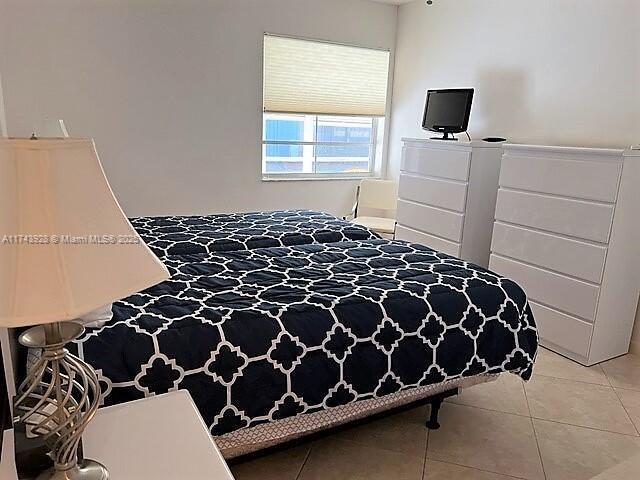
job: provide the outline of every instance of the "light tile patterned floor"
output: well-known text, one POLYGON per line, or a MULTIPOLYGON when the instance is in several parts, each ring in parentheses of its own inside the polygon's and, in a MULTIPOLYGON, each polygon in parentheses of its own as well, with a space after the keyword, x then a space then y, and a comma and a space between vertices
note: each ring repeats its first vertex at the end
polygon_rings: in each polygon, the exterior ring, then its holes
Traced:
POLYGON ((474 387, 447 401, 441 411, 441 430, 429 431, 424 426, 429 407, 420 407, 357 426, 232 466, 236 480, 378 480, 506 480, 516 478, 531 480, 640 480, 640 357, 628 355, 589 369, 544 349, 539 354, 532 380, 526 384, 514 376, 503 376, 496 382, 474 387))

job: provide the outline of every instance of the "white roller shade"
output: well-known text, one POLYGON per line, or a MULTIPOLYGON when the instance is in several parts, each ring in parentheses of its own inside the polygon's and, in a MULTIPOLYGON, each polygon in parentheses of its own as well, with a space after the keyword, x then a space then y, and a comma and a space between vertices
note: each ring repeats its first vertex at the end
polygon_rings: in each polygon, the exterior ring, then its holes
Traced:
POLYGON ((268 35, 264 36, 264 110, 268 112, 279 112, 317 114, 331 114, 381 116, 385 116, 390 52, 386 51, 268 35))

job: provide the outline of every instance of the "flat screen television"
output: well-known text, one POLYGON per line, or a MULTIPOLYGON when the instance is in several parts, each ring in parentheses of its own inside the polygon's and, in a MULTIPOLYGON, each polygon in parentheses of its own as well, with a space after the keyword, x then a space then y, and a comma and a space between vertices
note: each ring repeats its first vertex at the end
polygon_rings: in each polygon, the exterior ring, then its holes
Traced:
POLYGON ((423 129, 431 131, 444 133, 444 137, 433 137, 434 139, 449 140, 456 140, 456 138, 449 135, 467 131, 474 90, 474 89, 444 89, 440 90, 428 90, 424 112, 422 125, 423 129))

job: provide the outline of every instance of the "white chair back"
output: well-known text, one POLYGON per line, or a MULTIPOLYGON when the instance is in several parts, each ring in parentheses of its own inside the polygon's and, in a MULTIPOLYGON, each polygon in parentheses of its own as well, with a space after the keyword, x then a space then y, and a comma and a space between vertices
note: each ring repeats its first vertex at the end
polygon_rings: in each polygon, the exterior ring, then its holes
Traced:
POLYGON ((359 209, 396 210, 397 195, 398 187, 396 182, 392 181, 372 179, 363 179, 360 184, 358 199, 358 209, 359 209))

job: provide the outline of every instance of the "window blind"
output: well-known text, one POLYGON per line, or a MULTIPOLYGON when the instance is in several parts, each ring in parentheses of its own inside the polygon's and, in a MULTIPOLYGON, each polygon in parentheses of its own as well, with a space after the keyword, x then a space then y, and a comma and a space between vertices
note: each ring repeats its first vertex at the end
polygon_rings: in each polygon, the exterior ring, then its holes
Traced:
POLYGON ((384 116, 386 108, 389 56, 387 51, 269 35, 264 36, 264 108, 266 112, 349 115, 384 116))

